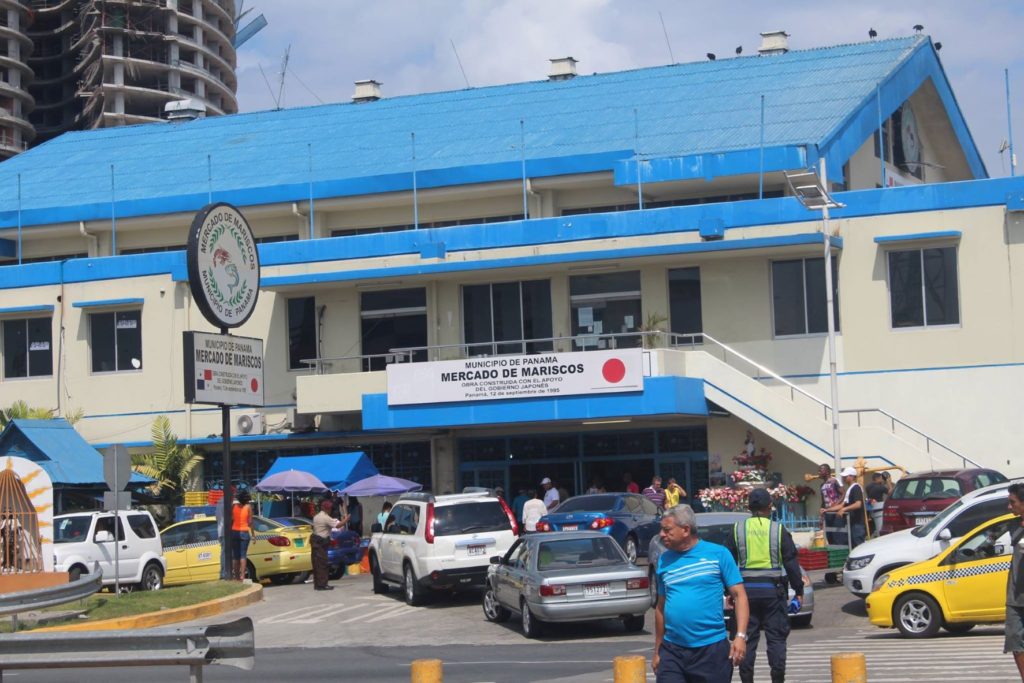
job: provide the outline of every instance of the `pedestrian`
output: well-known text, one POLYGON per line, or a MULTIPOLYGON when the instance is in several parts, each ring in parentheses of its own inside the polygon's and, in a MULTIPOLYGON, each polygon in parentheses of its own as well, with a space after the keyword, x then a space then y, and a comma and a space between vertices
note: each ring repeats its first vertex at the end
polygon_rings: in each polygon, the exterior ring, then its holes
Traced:
POLYGON ((312 533, 310 537, 312 567, 314 582, 314 590, 333 590, 332 586, 328 585, 329 573, 327 549, 330 543, 330 534, 333 529, 345 529, 349 519, 348 515, 344 515, 339 519, 335 519, 331 514, 333 503, 331 497, 325 497, 321 502, 321 510, 314 517, 312 521, 312 533))
POLYGON ((594 476, 591 481, 590 487, 586 491, 587 494, 593 494, 604 493, 605 490, 600 477, 594 476))
POLYGON ((513 509, 516 519, 521 525, 523 521, 523 508, 526 502, 532 498, 529 491, 525 488, 518 488, 518 495, 513 500, 513 509))
POLYGON ((232 505, 232 516, 231 535, 233 566, 231 579, 239 581, 246 577, 247 550, 252 536, 252 510, 250 505, 251 497, 247 491, 242 491, 237 494, 237 502, 232 505))
POLYGON ((828 512, 834 512, 842 518, 848 530, 848 538, 846 533, 841 533, 837 538, 844 539, 851 549, 863 543, 866 538, 866 511, 864 505, 864 493, 861 486, 857 481, 857 470, 853 467, 846 467, 841 472, 845 493, 841 501, 827 509, 828 512))
POLYGON ((745 657, 749 607, 741 575, 735 561, 725 547, 699 539, 696 516, 689 505, 678 505, 666 511, 661 520, 660 538, 666 549, 659 557, 656 571, 659 597, 655 613, 655 643, 652 664, 657 683, 729 683, 734 669, 745 657), (722 595, 727 590, 734 604, 737 632, 731 645, 725 625, 722 595))
POLYGON ((632 476, 630 472, 625 472, 622 477, 626 493, 639 493, 640 491, 639 487, 637 483, 633 481, 632 476))
POLYGON ((362 505, 355 496, 350 496, 348 502, 347 509, 349 517, 348 529, 356 533, 361 537, 363 533, 362 505))
POLYGON ((533 497, 524 504, 523 513, 523 525, 526 532, 531 533, 536 531, 537 522, 547 513, 548 509, 543 501, 539 492, 535 491, 531 491, 533 497))
POLYGON ((544 491, 543 500, 547 511, 553 511, 560 501, 560 495, 558 489, 554 487, 551 479, 545 476, 540 483, 544 491))
POLYGON ((752 516, 735 524, 733 532, 726 540, 726 545, 737 561, 748 598, 750 612, 746 655, 740 667, 741 683, 753 683, 756 654, 760 633, 764 632, 767 643, 766 647, 772 683, 781 683, 785 680, 786 657, 786 641, 790 632, 788 588, 793 588, 797 605, 802 605, 804 586, 796 547, 789 531, 779 523, 770 519, 772 505, 770 493, 763 489, 755 489, 750 492, 747 503, 752 516))
POLYGON ((675 478, 669 478, 667 486, 665 488, 665 510, 674 507, 680 503, 682 499, 687 497, 687 492, 677 482, 675 478))
POLYGON ((839 536, 835 529, 838 525, 838 516, 834 513, 825 511, 841 501, 842 497, 842 489, 837 479, 833 476, 831 467, 826 463, 819 466, 818 476, 822 481, 821 489, 822 513, 825 530, 826 542, 831 545, 838 543, 839 536))
POLYGON ((866 493, 868 509, 874 533, 880 533, 882 525, 883 517, 884 503, 889 493, 888 487, 886 485, 883 472, 875 472, 872 476, 872 483, 866 487, 866 493))
POLYGON ((382 507, 382 511, 377 515, 377 522, 380 526, 382 530, 391 511, 393 507, 391 501, 385 501, 382 507))
POLYGON ((652 502, 660 509, 664 509, 666 497, 664 489, 662 487, 662 479, 659 475, 652 476, 651 484, 642 491, 642 494, 652 502))
POLYGON ((1010 540, 1013 549, 1010 568, 1007 579, 1007 598, 1004 653, 1012 653, 1023 683, 1024 681, 1024 483, 1019 482, 1008 485, 1008 507, 1011 512, 1018 516, 1017 523, 1011 527, 1010 540))

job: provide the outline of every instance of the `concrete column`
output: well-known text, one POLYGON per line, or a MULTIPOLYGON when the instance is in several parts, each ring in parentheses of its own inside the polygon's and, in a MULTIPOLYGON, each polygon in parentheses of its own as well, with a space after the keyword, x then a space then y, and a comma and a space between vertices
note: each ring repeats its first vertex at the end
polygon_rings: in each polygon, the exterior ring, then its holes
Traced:
POLYGON ((455 451, 455 438, 449 434, 444 436, 431 437, 431 465, 433 490, 435 494, 453 493, 458 491, 457 484, 457 465, 455 451))

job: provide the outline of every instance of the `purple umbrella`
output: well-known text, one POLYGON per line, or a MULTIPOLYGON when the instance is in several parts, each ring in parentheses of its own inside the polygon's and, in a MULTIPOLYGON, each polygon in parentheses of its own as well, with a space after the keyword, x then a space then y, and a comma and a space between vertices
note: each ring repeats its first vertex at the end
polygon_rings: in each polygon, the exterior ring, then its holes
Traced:
POLYGON ((323 492, 329 489, 315 476, 307 472, 293 469, 277 473, 263 479, 254 488, 259 491, 280 493, 287 492, 323 492))
POLYGON ((340 492, 352 496, 381 496, 421 490, 423 488, 421 484, 400 478, 377 474, 356 482, 341 490, 340 492))

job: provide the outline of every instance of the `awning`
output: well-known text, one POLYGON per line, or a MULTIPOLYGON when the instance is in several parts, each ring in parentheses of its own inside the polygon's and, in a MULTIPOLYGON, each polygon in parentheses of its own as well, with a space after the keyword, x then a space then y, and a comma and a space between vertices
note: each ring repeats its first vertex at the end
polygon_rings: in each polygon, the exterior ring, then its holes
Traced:
POLYGON ((277 473, 289 470, 297 470, 307 472, 317 477, 329 488, 339 490, 355 482, 380 473, 363 451, 346 453, 327 454, 306 456, 287 456, 279 457, 265 475, 265 478, 277 473))

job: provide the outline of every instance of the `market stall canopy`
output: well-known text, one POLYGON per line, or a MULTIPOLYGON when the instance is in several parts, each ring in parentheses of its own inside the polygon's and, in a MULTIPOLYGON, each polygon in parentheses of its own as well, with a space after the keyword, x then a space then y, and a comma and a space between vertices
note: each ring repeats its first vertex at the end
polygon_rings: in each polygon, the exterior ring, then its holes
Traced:
POLYGON ((272 493, 311 492, 317 493, 326 491, 327 487, 318 477, 306 471, 291 469, 264 477, 254 488, 259 491, 272 493))
POLYGON ((396 477, 377 474, 356 482, 341 490, 341 493, 353 496, 378 496, 389 495, 421 490, 423 488, 422 484, 396 477))
POLYGON ((277 459, 267 472, 265 479, 273 475, 290 470, 298 470, 312 474, 320 480, 326 488, 339 491, 353 483, 380 473, 364 452, 343 453, 301 456, 284 456, 277 459))

